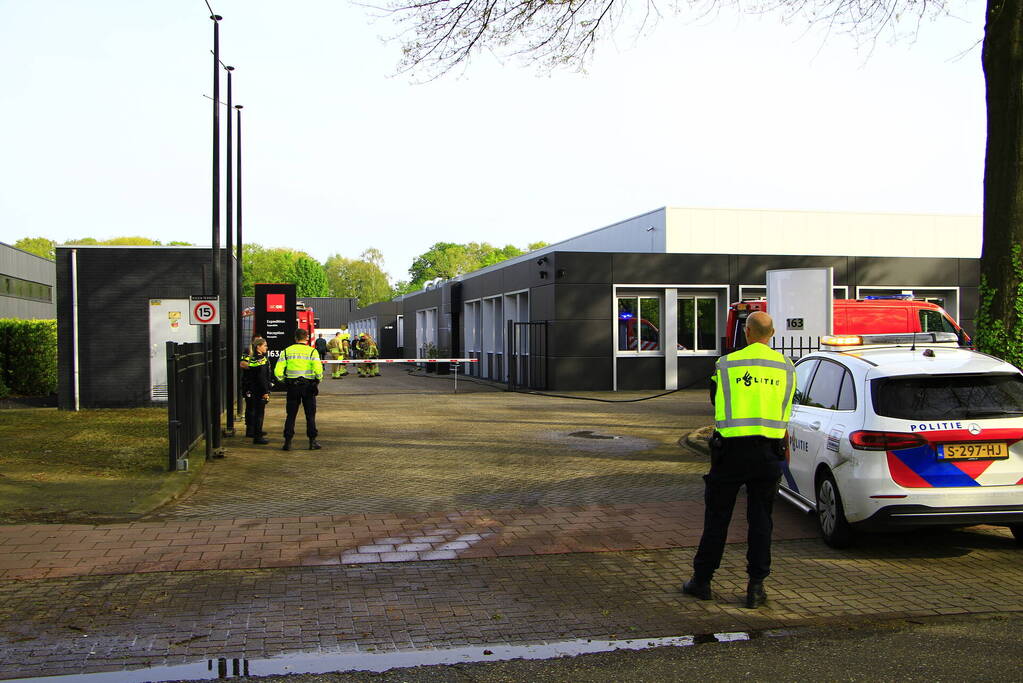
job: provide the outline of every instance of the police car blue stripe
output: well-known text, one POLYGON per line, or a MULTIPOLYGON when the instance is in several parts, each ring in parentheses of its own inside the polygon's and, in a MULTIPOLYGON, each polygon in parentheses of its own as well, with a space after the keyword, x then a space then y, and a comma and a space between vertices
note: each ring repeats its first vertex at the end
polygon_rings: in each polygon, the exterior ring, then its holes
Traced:
POLYGON ((934 487, 938 488, 955 487, 975 487, 980 485, 979 483, 953 464, 948 462, 940 462, 935 459, 934 449, 930 445, 909 449, 894 451, 894 455, 918 475, 934 487))

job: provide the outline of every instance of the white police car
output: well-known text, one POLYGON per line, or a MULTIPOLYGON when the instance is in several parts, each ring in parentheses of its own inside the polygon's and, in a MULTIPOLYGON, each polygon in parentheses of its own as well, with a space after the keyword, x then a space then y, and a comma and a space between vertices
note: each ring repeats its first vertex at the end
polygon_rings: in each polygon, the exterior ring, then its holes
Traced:
POLYGON ((815 510, 823 540, 834 548, 851 544, 854 530, 873 530, 938 525, 992 524, 1009 526, 1018 543, 1023 543, 1023 373, 1008 363, 972 350, 957 348, 955 336, 944 332, 909 335, 879 335, 822 339, 822 350, 803 357, 796 363, 797 387, 790 425, 781 495, 808 512, 815 510))

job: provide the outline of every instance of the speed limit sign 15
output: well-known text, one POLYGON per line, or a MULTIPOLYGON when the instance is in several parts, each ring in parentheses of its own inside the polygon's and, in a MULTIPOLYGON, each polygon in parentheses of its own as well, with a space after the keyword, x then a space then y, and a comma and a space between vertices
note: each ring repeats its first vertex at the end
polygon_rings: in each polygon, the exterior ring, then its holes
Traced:
POLYGON ((216 325, 220 323, 220 314, 219 297, 215 296, 190 296, 189 317, 190 324, 195 325, 216 325))

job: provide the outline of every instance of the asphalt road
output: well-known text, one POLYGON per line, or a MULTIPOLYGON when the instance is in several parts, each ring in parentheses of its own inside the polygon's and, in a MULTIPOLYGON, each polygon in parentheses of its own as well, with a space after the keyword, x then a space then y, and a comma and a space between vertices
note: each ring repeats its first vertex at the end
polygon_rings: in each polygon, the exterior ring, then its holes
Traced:
POLYGON ((1003 614, 965 615, 907 620, 879 621, 794 631, 791 635, 754 638, 748 641, 707 643, 685 647, 664 647, 639 651, 620 651, 546 660, 520 660, 396 669, 381 673, 360 673, 277 676, 245 679, 286 683, 342 682, 347 683, 433 683, 442 681, 509 682, 622 682, 637 683, 684 680, 743 681, 922 681, 1023 681, 1023 615, 1016 613, 1003 614))

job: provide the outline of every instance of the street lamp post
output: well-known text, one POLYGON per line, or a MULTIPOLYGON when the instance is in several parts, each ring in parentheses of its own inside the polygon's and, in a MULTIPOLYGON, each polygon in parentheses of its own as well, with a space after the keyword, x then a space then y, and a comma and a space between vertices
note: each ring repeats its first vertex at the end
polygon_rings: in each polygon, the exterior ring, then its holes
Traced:
MULTIPOLYGON (((220 286, 220 162, 219 109, 220 105, 219 94, 219 23, 222 17, 214 14, 210 17, 214 24, 213 75, 213 139, 212 162, 212 269, 212 293, 217 296, 221 295, 220 286)), ((210 388, 210 434, 206 437, 212 440, 213 453, 214 457, 223 457, 220 420, 221 398, 221 387, 220 348, 221 330, 219 325, 212 325, 212 368, 210 388)))
MULTIPOLYGON (((241 115, 242 105, 234 105, 237 120, 236 131, 237 140, 236 163, 236 177, 237 191, 235 196, 236 206, 236 241, 237 253, 236 294, 237 313, 236 320, 236 332, 239 343, 243 343, 243 309, 242 305, 243 281, 242 201, 242 140, 241 115)), ((239 386, 237 397, 237 402, 239 414, 243 412, 243 398, 239 386)))
POLYGON ((226 136, 226 203, 225 250, 223 255, 225 282, 224 289, 225 293, 223 309, 225 314, 227 341, 227 354, 225 403, 226 415, 226 434, 234 436, 234 398, 237 392, 238 367, 237 362, 238 352, 237 347, 238 339, 235 333, 234 317, 236 277, 234 271, 235 264, 232 241, 233 227, 232 130, 232 74, 234 67, 224 65, 227 72, 227 107, 226 136))

